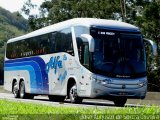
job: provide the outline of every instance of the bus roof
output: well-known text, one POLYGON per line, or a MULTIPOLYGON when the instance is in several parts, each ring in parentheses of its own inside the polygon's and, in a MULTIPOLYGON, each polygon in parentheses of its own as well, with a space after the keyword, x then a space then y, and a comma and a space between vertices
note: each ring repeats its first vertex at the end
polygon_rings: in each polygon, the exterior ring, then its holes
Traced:
POLYGON ((101 19, 93 18, 76 18, 72 19, 61 22, 45 27, 32 32, 25 35, 23 35, 19 37, 13 38, 7 41, 7 43, 16 41, 20 40, 25 39, 36 36, 41 35, 52 32, 61 30, 62 29, 67 28, 73 26, 83 26, 88 27, 92 26, 97 27, 102 27, 100 28, 104 27, 112 30, 119 30, 135 32, 139 32, 139 28, 130 24, 118 21, 112 20, 101 19))

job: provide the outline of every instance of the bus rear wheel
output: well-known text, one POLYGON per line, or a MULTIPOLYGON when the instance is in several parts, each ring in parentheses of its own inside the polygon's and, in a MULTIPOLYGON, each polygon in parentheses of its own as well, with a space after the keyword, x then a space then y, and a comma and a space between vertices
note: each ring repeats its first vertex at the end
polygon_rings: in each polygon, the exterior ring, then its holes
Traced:
POLYGON ((115 99, 114 102, 115 106, 120 107, 124 107, 126 102, 127 102, 127 98, 117 98, 119 99, 115 99))
POLYGON ((25 99, 33 99, 34 97, 35 96, 31 94, 27 94, 25 91, 25 85, 24 81, 21 81, 20 84, 20 91, 19 89, 20 98, 25 99))
POLYGON ((20 98, 24 99, 25 97, 26 99, 25 87, 25 85, 24 81, 21 81, 20 84, 20 98))
POLYGON ((72 103, 79 103, 77 104, 82 103, 82 101, 83 99, 79 97, 78 96, 77 92, 77 88, 76 84, 73 84, 70 89, 69 92, 69 96, 71 104, 72 103))
POLYGON ((13 93, 15 98, 19 98, 20 96, 18 86, 17 82, 16 80, 13 84, 13 93))

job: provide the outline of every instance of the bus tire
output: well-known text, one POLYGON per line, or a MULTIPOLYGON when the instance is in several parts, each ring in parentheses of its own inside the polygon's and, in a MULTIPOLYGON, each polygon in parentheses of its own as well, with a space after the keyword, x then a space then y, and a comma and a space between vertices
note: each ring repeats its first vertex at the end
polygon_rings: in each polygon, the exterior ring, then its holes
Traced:
POLYGON ((18 88, 20 88, 19 92, 20 98, 25 99, 33 99, 34 97, 34 95, 32 94, 26 93, 25 90, 25 85, 24 81, 21 81, 20 83, 20 87, 18 88))
POLYGON ((50 101, 59 102, 64 102, 65 98, 65 96, 60 96, 52 95, 48 95, 50 101))
POLYGON ((118 98, 120 99, 115 99, 114 102, 115 106, 120 107, 124 107, 126 102, 127 102, 127 98, 118 98))
POLYGON ((78 97, 77 90, 77 86, 78 85, 74 84, 70 87, 69 94, 70 102, 73 103, 78 103, 78 104, 82 103, 82 100, 84 100, 80 97, 78 97))
POLYGON ((21 81, 20 84, 19 90, 20 94, 20 98, 25 99, 27 98, 27 95, 25 91, 25 85, 24 81, 21 81))
POLYGON ((16 80, 13 84, 13 91, 12 91, 14 95, 15 98, 19 98, 20 96, 20 95, 17 82, 16 80))

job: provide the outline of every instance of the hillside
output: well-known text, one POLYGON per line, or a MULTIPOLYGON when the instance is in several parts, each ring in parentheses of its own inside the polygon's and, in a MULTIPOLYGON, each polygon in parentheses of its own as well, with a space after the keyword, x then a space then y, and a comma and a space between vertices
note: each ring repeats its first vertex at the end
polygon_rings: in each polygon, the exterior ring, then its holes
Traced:
POLYGON ((28 26, 27 20, 24 19, 18 12, 12 13, 11 13, 8 11, 0 7, 0 49, 3 46, 4 42, 5 41, 11 38, 24 34, 28 29, 27 25, 28 26))
POLYGON ((18 12, 12 13, 0 7, 0 71, 3 67, 3 63, 4 51, 4 42, 5 42, 9 39, 14 37, 19 36, 27 32, 28 30, 28 25, 27 20, 24 19, 18 12))

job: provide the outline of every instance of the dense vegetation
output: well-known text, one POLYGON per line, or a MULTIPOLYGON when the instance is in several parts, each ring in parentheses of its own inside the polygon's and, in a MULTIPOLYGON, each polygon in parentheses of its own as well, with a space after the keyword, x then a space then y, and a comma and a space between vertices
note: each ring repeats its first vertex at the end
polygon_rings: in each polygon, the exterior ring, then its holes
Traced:
POLYGON ((0 7, 0 47, 2 47, 3 46, 5 41, 13 37, 21 35, 28 30, 28 24, 27 20, 24 19, 18 12, 12 13, 11 13, 8 11, 0 7))

